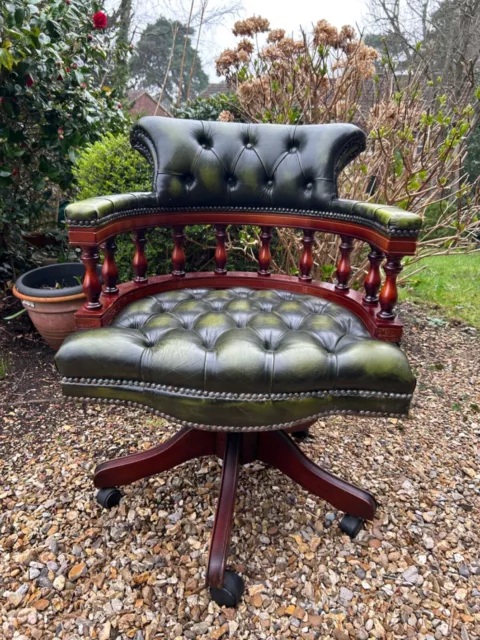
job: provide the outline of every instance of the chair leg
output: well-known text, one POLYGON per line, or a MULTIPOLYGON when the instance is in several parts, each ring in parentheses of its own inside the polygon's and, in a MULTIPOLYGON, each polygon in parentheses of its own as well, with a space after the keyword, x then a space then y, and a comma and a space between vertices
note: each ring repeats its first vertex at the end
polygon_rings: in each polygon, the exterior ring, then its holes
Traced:
POLYGON ((183 428, 168 441, 150 449, 100 464, 95 470, 94 477, 94 485, 98 488, 105 488, 126 485, 177 466, 194 458, 216 454, 216 436, 215 432, 200 431, 188 428, 183 428))
POLYGON ((229 551, 230 537, 235 504, 242 446, 242 433, 228 433, 226 439, 219 497, 211 539, 206 580, 207 585, 213 598, 219 605, 234 606, 238 603, 243 592, 243 582, 239 575, 225 569, 229 551))
POLYGON ((291 434, 295 439, 296 441, 301 442, 307 438, 310 434, 310 427, 315 424, 315 420, 309 421, 301 424, 295 427, 289 429, 285 429, 284 431, 291 434))
POLYGON ((372 494, 332 475, 318 466, 303 454, 299 447, 294 443, 290 436, 282 431, 273 431, 260 434, 257 455, 258 459, 278 469, 313 494, 332 504, 335 508, 343 511, 348 515, 367 520, 373 520, 376 508, 376 503, 372 494))

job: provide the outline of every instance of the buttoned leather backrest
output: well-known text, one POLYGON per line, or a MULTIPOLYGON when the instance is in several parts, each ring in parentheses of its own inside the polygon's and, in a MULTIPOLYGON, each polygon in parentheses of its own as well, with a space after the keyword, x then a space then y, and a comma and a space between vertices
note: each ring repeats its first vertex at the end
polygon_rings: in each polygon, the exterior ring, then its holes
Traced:
POLYGON ((332 199, 337 198, 337 176, 344 166, 365 149, 365 134, 356 126, 349 124, 304 125, 299 126, 264 124, 244 124, 187 120, 158 117, 144 117, 132 129, 132 145, 151 161, 154 168, 153 187, 161 207, 184 210, 217 207, 224 210, 252 209, 275 210, 327 210, 332 199))

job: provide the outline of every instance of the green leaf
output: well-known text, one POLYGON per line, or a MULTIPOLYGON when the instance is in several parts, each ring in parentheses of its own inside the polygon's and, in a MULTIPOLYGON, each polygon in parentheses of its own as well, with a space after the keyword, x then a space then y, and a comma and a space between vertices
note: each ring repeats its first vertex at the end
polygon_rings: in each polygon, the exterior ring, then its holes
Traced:
POLYGON ((45 156, 41 156, 39 160, 39 170, 43 173, 49 177, 52 177, 56 172, 55 168, 54 168, 50 162, 45 156))
POLYGON ((32 185, 34 190, 37 191, 41 191, 45 188, 46 184, 45 178, 42 176, 40 176, 33 181, 32 185))
POLYGON ((23 23, 25 15, 24 9, 20 7, 16 8, 14 15, 17 27, 21 27, 23 23))
POLYGON ((1 48, 0 51, 0 69, 3 67, 10 71, 12 70, 14 59, 12 55, 9 51, 9 50, 5 48, 1 48))
POLYGON ((13 314, 3 318, 3 320, 7 321, 10 320, 14 319, 18 317, 24 313, 28 311, 26 310, 28 309, 24 308, 19 311, 13 314))
POLYGON ((44 33, 40 33, 40 34, 38 37, 40 44, 45 45, 49 44, 51 42, 51 38, 47 35, 44 33))
POLYGON ((2 169, 1 171, 0 169, 0 177, 5 178, 10 177, 11 175, 11 171, 7 171, 2 169))

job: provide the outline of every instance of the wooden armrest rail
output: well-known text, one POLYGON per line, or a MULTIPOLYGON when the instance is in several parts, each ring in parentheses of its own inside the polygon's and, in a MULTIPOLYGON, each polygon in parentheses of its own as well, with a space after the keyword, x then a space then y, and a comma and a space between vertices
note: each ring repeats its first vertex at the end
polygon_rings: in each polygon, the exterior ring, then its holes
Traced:
POLYGON ((78 327, 104 326, 109 323, 125 304, 144 296, 167 290, 193 286, 219 288, 238 286, 247 286, 255 288, 283 288, 326 298, 347 307, 362 319, 373 336, 389 341, 399 342, 403 327, 396 317, 394 308, 398 298, 397 278, 402 268, 401 261, 404 256, 415 254, 416 237, 388 237, 375 230, 349 222, 307 218, 287 214, 269 215, 247 212, 216 213, 208 212, 203 217, 197 213, 188 212, 184 214, 175 214, 173 228, 171 215, 167 216, 146 214, 112 221, 99 227, 73 227, 69 229, 70 244, 82 247, 81 258, 87 270, 83 285, 87 301, 76 317, 78 327), (227 272, 226 231, 229 224, 251 224, 261 226, 257 273, 227 272), (213 224, 216 238, 215 269, 212 273, 185 274, 185 226, 199 224, 213 224), (303 248, 299 262, 299 274, 297 278, 271 274, 271 257, 270 245, 273 227, 294 227, 303 231, 303 248), (146 230, 156 226, 172 227, 174 246, 172 254, 172 274, 165 276, 147 277, 148 264, 145 252, 146 230), (336 269, 336 285, 312 281, 313 249, 317 230, 340 235, 340 256, 336 269), (118 271, 115 261, 115 236, 128 230, 132 231, 135 250, 133 261, 134 280, 130 283, 118 284, 118 271), (352 269, 350 257, 355 239, 366 241, 370 244, 369 269, 364 283, 365 295, 350 289, 349 284, 352 269), (104 257, 102 272, 104 285, 103 291, 95 268, 99 260, 98 247, 102 249, 104 257), (381 268, 382 262, 385 278, 382 286, 381 268))

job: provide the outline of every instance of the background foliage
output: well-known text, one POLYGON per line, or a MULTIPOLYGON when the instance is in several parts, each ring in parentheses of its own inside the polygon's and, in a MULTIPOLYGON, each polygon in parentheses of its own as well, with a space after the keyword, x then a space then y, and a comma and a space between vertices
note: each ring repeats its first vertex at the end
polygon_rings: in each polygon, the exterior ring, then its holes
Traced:
POLYGON ((233 92, 228 94, 219 94, 206 98, 200 97, 172 110, 172 115, 177 118, 217 121, 223 112, 227 111, 232 114, 232 121, 236 121, 243 122, 245 117, 237 97, 233 92))
POLYGON ((8 276, 18 268, 24 270, 28 263, 28 250, 21 236, 22 231, 35 229, 48 215, 48 211, 57 208, 58 201, 67 197, 72 181, 72 169, 80 149, 89 142, 98 138, 105 130, 120 131, 126 127, 125 118, 114 91, 102 84, 102 78, 108 69, 108 60, 114 48, 113 34, 95 28, 91 17, 102 7, 92 0, 76 0, 72 3, 61 0, 12 0, 1 5, 0 14, 0 276, 8 276))
MULTIPOLYGON (((237 108, 247 122, 299 123, 354 122, 367 132, 367 150, 339 176, 339 194, 349 199, 394 205, 419 214, 425 222, 416 260, 440 253, 475 250, 478 246, 479 210, 479 190, 476 177, 466 164, 469 140, 474 138, 480 110, 480 93, 475 74, 469 74, 469 64, 457 67, 460 78, 452 79, 450 65, 445 65, 448 82, 436 74, 439 61, 429 56, 431 32, 425 42, 419 42, 412 48, 419 54, 408 58, 403 55, 396 38, 394 52, 389 50, 389 38, 377 38, 378 50, 365 44, 353 28, 348 26, 339 29, 321 19, 308 31, 302 31, 299 38, 287 36, 284 29, 271 29, 268 20, 256 16, 236 23, 233 32, 238 38, 237 48, 225 50, 217 60, 217 73, 225 76, 238 101, 237 108)), ((317 277, 321 274, 327 264, 338 259, 338 238, 317 234, 314 253, 317 277)), ((300 247, 298 237, 289 230, 280 233, 281 254, 279 268, 289 274, 295 271, 300 247)), ((358 281, 365 275, 365 255, 362 243, 357 243, 353 255, 358 281)), ((229 119, 224 111, 218 119, 229 119)), ((255 260, 255 251, 250 251, 251 259, 255 260)))
POLYGON ((178 82, 181 73, 183 77, 181 96, 182 101, 186 100, 188 89, 192 99, 208 86, 208 77, 202 67, 201 59, 197 56, 191 41, 193 30, 176 21, 171 21, 164 17, 160 17, 156 22, 147 26, 135 47, 135 51, 130 64, 131 79, 136 88, 148 90, 155 94, 162 92, 162 102, 168 107, 175 103, 178 98, 178 82), (185 46, 185 59, 183 59, 183 52, 185 46))

